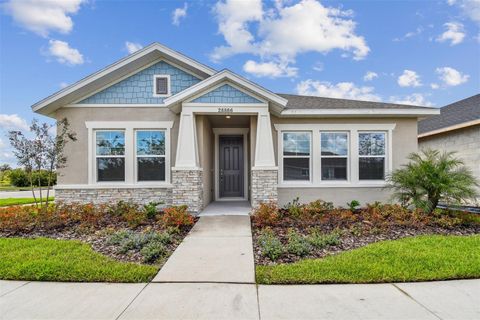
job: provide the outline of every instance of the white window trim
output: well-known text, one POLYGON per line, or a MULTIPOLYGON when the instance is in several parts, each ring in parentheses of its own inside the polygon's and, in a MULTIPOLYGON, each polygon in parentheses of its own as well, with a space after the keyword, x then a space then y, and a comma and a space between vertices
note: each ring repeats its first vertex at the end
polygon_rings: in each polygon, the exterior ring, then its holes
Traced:
MULTIPOLYGON (((384 177, 386 177, 389 171, 387 167, 387 158, 388 160, 387 149, 390 144, 388 140, 389 135, 388 131, 382 130, 384 131, 374 130, 376 131, 368 130, 361 130, 357 131, 357 138, 361 133, 374 134, 383 134, 385 135, 385 139, 384 154, 382 155, 360 155, 359 152, 358 147, 356 151, 358 155, 358 161, 362 158, 384 158, 384 177)), ((358 180, 363 182, 378 183, 384 183, 385 180, 366 179, 360 180, 360 170, 358 170, 358 180)))
POLYGON ((319 132, 320 153, 319 168, 318 173, 319 171, 321 181, 327 183, 345 183, 351 181, 351 176, 350 178, 351 171, 350 166, 351 168, 351 162, 350 139, 351 141, 350 134, 350 130, 324 130, 319 132), (321 155, 321 133, 343 133, 347 134, 347 155, 321 155), (323 180, 322 176, 322 172, 321 161, 324 158, 347 158, 347 172, 345 180, 323 180))
MULTIPOLYGON (((95 129, 94 132, 95 145, 94 156, 95 176, 94 178, 97 183, 122 183, 126 181, 98 181, 98 170, 96 169, 97 165, 97 159, 102 158, 123 158, 124 160, 125 172, 126 170, 126 150, 124 150, 124 154, 122 155, 98 155, 96 151, 96 134, 99 132, 109 132, 116 131, 123 132, 124 136, 125 145, 126 145, 126 134, 125 130, 121 129, 95 129)), ((124 176, 126 180, 126 178, 125 173, 124 171, 124 176)), ((126 149, 126 146, 123 148, 126 149)))
POLYGON ((170 97, 171 95, 171 82, 170 75, 166 74, 156 74, 154 75, 153 76, 153 96, 156 97, 170 97), (157 94, 156 91, 156 79, 158 78, 167 78, 167 94, 157 94))
POLYGON ((103 188, 110 187, 122 187, 129 186, 138 187, 142 186, 151 187, 166 187, 170 186, 171 176, 171 158, 170 131, 173 126, 173 121, 87 121, 85 123, 88 130, 88 186, 103 188), (96 182, 96 163, 95 159, 96 151, 95 131, 99 130, 121 130, 125 132, 125 181, 119 182, 96 182), (166 169, 165 176, 165 181, 136 181, 135 130, 160 130, 165 131, 165 165, 166 169))
POLYGON ((167 138, 167 134, 166 129, 137 129, 135 130, 134 131, 134 140, 135 144, 134 149, 135 156, 134 163, 134 178, 136 183, 145 184, 153 184, 155 185, 159 183, 165 183, 167 179, 167 170, 168 172, 167 163, 167 152, 166 148, 167 138), (142 132, 143 131, 147 132, 150 131, 160 131, 164 132, 165 136, 165 150, 164 155, 138 155, 137 152, 137 136, 138 132, 142 132), (165 158, 165 179, 164 181, 160 180, 140 181, 138 179, 138 158, 165 158))
POLYGON ((280 184, 289 185, 308 185, 312 183, 313 171, 313 158, 314 160, 313 153, 313 135, 311 130, 307 130, 298 128, 300 129, 294 130, 286 130, 279 132, 279 147, 278 151, 279 157, 279 178, 280 184), (309 156, 284 156, 283 151, 283 133, 308 133, 310 136, 310 152, 309 156), (284 168, 283 162, 285 158, 309 158, 309 180, 284 180, 283 173, 283 166, 284 168))
POLYGON ((365 123, 311 124, 273 124, 277 132, 277 140, 278 150, 277 154, 279 169, 278 179, 279 183, 278 188, 296 188, 351 187, 384 187, 387 183, 383 180, 359 180, 358 149, 358 131, 373 132, 386 132, 386 159, 385 164, 386 176, 390 173, 393 167, 393 150, 392 141, 393 131, 396 127, 396 123, 388 123, 384 124, 378 123, 369 124, 365 123), (303 182, 283 181, 283 132, 290 132, 293 131, 309 131, 313 132, 311 142, 312 154, 310 169, 310 181, 303 182), (349 181, 343 181, 321 180, 321 164, 320 160, 321 156, 320 133, 326 131, 338 131, 349 132, 349 181))

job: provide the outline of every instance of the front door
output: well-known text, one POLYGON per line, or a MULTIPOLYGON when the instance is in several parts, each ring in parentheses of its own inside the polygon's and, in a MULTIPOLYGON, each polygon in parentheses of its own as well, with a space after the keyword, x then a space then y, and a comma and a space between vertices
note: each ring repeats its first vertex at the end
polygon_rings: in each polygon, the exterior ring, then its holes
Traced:
POLYGON ((219 186, 219 191, 220 197, 244 197, 244 173, 243 162, 244 164, 243 136, 232 136, 219 136, 219 179, 220 177, 219 186))

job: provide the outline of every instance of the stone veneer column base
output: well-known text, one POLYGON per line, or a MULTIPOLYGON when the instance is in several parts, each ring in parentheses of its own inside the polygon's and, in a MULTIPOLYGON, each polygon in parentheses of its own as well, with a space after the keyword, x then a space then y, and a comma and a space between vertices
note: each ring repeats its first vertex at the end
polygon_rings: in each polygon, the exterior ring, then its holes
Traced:
POLYGON ((278 203, 278 192, 277 188, 278 180, 278 169, 267 168, 263 169, 258 167, 257 168, 253 167, 251 171, 251 204, 254 209, 261 203, 266 202, 271 202, 278 203))
POLYGON ((141 188, 89 188, 63 188, 60 186, 55 189, 55 202, 74 203, 92 203, 96 204, 107 203, 111 203, 119 201, 128 201, 140 204, 146 204, 150 202, 163 202, 164 205, 171 205, 172 188, 153 188, 149 187, 141 188))
POLYGON ((203 170, 200 168, 172 168, 172 183, 173 187, 172 192, 172 205, 188 205, 188 211, 194 214, 198 214, 203 208, 203 170))

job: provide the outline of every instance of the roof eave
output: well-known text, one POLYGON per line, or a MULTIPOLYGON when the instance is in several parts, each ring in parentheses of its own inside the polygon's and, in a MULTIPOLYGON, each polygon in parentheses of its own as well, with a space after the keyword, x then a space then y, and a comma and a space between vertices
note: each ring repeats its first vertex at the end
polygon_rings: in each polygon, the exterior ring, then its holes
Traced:
POLYGON ((320 116, 327 117, 380 117, 384 116, 407 117, 426 117, 440 114, 440 110, 435 108, 416 108, 394 109, 377 109, 379 108, 361 109, 357 108, 353 109, 343 109, 333 108, 331 109, 286 109, 281 112, 280 116, 285 117, 316 117, 320 116))
POLYGON ((439 134, 448 132, 465 128, 477 125, 480 125, 480 119, 476 119, 478 120, 474 120, 454 125, 426 132, 422 133, 418 135, 418 138, 421 138, 439 134))

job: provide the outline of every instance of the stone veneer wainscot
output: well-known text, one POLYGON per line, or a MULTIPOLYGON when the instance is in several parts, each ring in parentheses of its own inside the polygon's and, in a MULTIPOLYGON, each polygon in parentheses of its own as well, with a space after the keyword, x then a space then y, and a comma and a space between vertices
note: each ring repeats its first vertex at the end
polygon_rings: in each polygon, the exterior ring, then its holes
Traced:
POLYGON ((203 170, 199 168, 195 169, 172 168, 172 183, 173 187, 172 192, 172 205, 188 205, 188 211, 194 214, 198 214, 203 208, 203 170))
POLYGON ((271 202, 278 203, 278 191, 277 187, 278 183, 278 169, 268 169, 252 168, 251 173, 251 204, 253 208, 257 207, 259 205, 264 202, 271 202))

